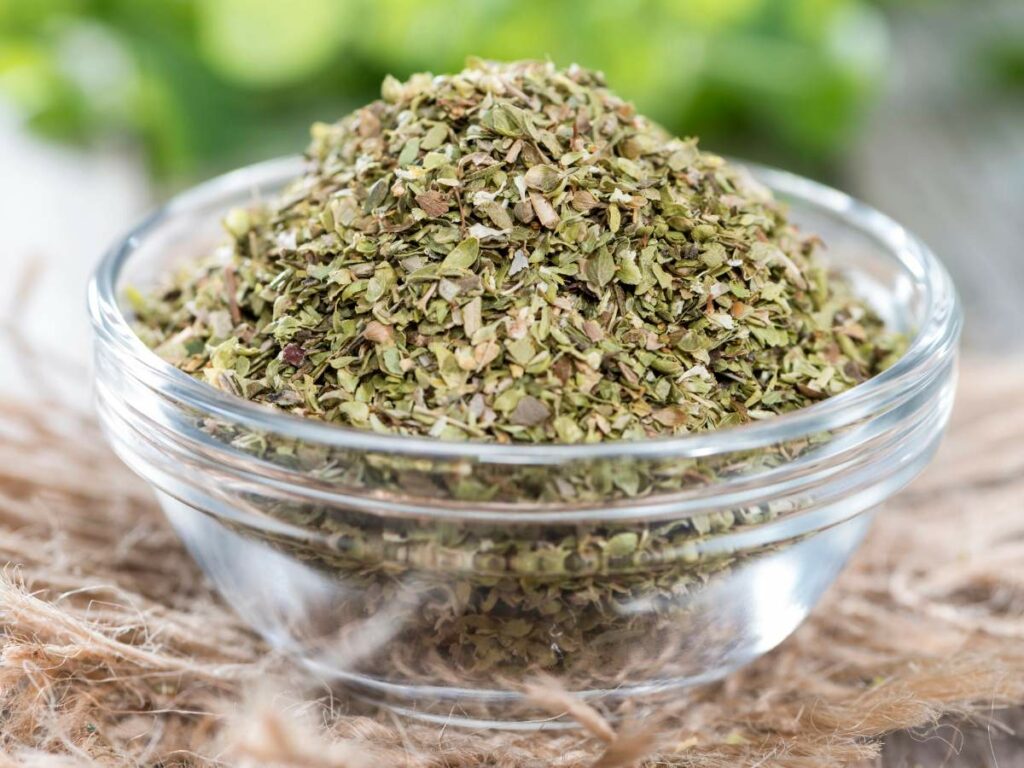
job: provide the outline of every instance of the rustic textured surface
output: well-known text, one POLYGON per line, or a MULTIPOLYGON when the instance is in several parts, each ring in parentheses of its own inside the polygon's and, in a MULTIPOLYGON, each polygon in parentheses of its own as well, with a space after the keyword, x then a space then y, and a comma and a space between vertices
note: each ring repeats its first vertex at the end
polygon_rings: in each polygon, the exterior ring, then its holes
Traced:
MULTIPOLYGON (((776 652, 726 681, 665 709, 668 718, 657 728, 626 723, 614 730, 586 711, 578 713, 588 728, 554 737, 479 734, 425 726, 382 715, 355 715, 343 699, 310 696, 318 691, 284 660, 265 656, 265 650, 215 597, 161 518, 146 488, 104 451, 91 418, 60 405, 59 395, 41 388, 41 401, 0 403, 0 557, 12 563, 0 577, 0 742, 7 765, 268 764, 303 766, 417 765, 625 765, 644 755, 661 758, 657 765, 701 766, 873 764, 883 734, 906 728, 926 735, 943 716, 957 716, 957 725, 940 726, 939 735, 954 743, 966 717, 981 727, 966 742, 979 756, 969 765, 995 764, 1017 746, 1003 725, 1006 706, 1024 704, 1024 430, 1024 369, 970 361, 965 366, 953 431, 932 468, 882 513, 858 558, 805 625, 776 652)), ((885 765, 945 760, 948 747, 936 741, 924 753, 905 739, 888 747, 885 765)), ((541 683, 535 697, 561 708, 559 691, 541 683)), ((22 373, 32 377, 31 355, 25 354, 22 373)))

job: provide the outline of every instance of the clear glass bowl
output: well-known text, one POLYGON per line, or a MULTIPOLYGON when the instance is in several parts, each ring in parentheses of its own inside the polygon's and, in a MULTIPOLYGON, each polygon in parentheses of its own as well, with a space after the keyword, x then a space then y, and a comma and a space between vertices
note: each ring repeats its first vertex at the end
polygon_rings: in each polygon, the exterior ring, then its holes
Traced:
POLYGON ((933 455, 951 410, 961 318, 950 277, 925 246, 896 223, 844 194, 787 173, 754 167, 750 171, 789 204, 793 220, 828 243, 827 257, 894 327, 913 336, 908 352, 883 375, 803 410, 748 426, 678 438, 582 445, 496 445, 380 435, 302 419, 224 395, 166 364, 136 338, 121 298, 125 284, 146 288, 173 263, 197 256, 222 241, 220 219, 228 208, 275 192, 303 168, 300 158, 286 158, 242 169, 196 187, 146 218, 106 255, 90 287, 98 410, 110 441, 123 460, 150 483, 184 542, 233 608, 274 645, 298 656, 319 674, 417 716, 474 724, 529 723, 537 714, 522 695, 522 684, 542 671, 601 706, 718 679, 776 646, 802 621, 857 547, 877 506, 911 480, 933 455))

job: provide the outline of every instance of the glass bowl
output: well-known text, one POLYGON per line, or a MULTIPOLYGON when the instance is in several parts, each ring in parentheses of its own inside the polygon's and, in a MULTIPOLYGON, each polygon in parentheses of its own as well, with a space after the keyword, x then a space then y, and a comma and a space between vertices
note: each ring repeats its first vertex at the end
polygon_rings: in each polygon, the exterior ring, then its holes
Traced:
POLYGON ((951 409, 961 317, 950 276, 923 244, 892 220, 837 191, 784 172, 746 166, 790 206, 791 219, 829 244, 824 256, 891 325, 912 337, 908 350, 892 368, 849 391, 790 414, 749 425, 684 437, 582 445, 501 445, 379 435, 296 417, 220 393, 165 363, 138 340, 122 297, 126 284, 145 289, 174 263, 207 252, 222 240, 220 220, 229 208, 275 192, 302 171, 301 158, 284 158, 239 170, 202 184, 147 217, 107 253, 90 286, 89 301, 95 332, 96 402, 107 436, 120 458, 150 483, 180 537, 232 607, 273 645, 295 655, 322 677, 413 715, 475 725, 530 725, 538 717, 522 687, 541 673, 608 710, 683 686, 714 681, 776 646, 805 618, 860 542, 876 508, 924 468, 940 440, 951 409))

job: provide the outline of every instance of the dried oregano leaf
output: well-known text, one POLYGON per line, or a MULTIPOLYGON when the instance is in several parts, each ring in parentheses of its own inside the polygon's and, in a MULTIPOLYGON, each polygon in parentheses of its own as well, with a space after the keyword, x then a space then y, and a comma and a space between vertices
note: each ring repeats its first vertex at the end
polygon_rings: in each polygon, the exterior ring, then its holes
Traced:
POLYGON ((581 442, 687 433, 765 418, 846 390, 888 366, 899 347, 880 322, 815 255, 815 239, 801 237, 769 193, 742 170, 697 149, 696 141, 671 138, 604 87, 600 75, 575 67, 562 71, 547 63, 475 64, 457 75, 384 81, 382 98, 334 124, 315 124, 307 173, 267 205, 226 215, 230 246, 183 271, 145 301, 137 301, 140 333, 167 360, 218 388, 304 416, 390 433, 433 434, 448 439, 581 442))
MULTIPOLYGON (((606 89, 597 73, 539 63, 475 63, 455 76, 384 80, 381 99, 332 125, 314 125, 308 170, 271 202, 226 213, 227 245, 187 265, 154 292, 130 294, 140 336, 165 359, 216 388, 299 415, 367 430, 459 440, 572 443, 653 437, 728 427, 790 411, 844 391, 887 367, 903 344, 815 255, 816 242, 788 224, 783 207, 743 170, 699 150, 695 140, 671 138, 606 89)), ((373 675, 436 682, 438 678, 493 685, 495 675, 557 669, 571 687, 594 688, 686 674, 689 602, 706 584, 785 542, 740 551, 704 543, 738 527, 756 526, 788 513, 796 505, 784 497, 749 506, 654 520, 614 520, 519 526, 380 515, 333 504, 268 496, 245 500, 262 515, 223 523, 342 580, 349 587, 330 619, 338 624, 411 601, 420 608, 368 666, 373 675), (264 517, 290 523, 288 535, 264 525, 264 517)), ((586 507, 632 499, 652 499, 781 466, 829 437, 808 436, 762 450, 706 458, 612 459, 549 466, 427 459, 314 445, 246 429, 207 414, 198 426, 230 446, 367 499, 390 493, 433 501, 586 507)))

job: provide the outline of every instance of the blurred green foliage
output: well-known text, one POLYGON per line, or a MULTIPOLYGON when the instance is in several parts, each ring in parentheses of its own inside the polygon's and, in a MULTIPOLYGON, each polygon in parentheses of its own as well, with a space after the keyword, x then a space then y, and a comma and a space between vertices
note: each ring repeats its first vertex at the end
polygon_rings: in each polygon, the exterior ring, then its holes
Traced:
POLYGON ((334 119, 376 96, 384 73, 403 77, 415 71, 453 71, 469 54, 498 59, 547 58, 603 70, 614 89, 677 133, 703 135, 707 146, 807 168, 827 160, 848 139, 884 72, 887 39, 885 23, 875 6, 863 0, 0 0, 0 96, 13 102, 32 127, 49 136, 81 142, 124 133, 141 141, 156 177, 180 179, 303 147, 309 121, 334 119))

